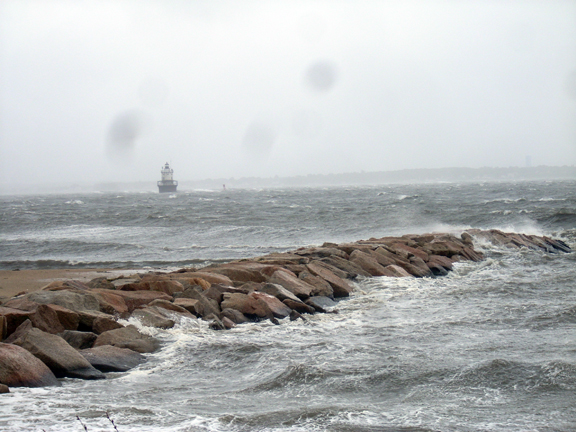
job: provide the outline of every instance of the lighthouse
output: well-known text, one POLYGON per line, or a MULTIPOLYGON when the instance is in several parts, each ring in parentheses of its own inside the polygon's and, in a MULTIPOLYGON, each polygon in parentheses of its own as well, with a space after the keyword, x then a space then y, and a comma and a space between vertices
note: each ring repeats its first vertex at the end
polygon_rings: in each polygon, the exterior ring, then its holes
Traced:
POLYGON ((161 169, 161 180, 157 182, 159 190, 159 193, 170 192, 177 192, 178 181, 173 180, 173 169, 171 169, 167 161, 161 169))

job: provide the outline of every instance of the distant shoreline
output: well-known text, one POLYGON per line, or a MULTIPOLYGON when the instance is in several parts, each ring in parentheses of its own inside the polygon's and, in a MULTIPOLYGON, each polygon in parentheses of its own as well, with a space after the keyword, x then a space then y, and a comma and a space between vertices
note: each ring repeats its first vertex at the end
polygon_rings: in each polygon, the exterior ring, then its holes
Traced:
MULTIPOLYGON (((494 167, 468 168, 464 167, 407 169, 391 171, 362 172, 329 174, 312 174, 292 176, 224 178, 197 180, 186 180, 186 173, 182 171, 179 181, 180 191, 203 189, 221 191, 226 184, 226 189, 261 188, 333 187, 391 185, 417 183, 458 183, 491 182, 542 181, 565 181, 576 180, 576 166, 559 166, 513 167, 494 167)), ((151 177, 149 181, 81 183, 29 185, 0 184, 0 195, 59 193, 118 192, 157 192, 156 179, 151 177)))

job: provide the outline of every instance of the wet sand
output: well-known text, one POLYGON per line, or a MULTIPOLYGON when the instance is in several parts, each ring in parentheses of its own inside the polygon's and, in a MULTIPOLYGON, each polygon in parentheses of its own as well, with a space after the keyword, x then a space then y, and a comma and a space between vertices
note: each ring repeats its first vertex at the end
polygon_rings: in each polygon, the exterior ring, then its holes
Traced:
POLYGON ((15 271, 7 270, 0 270, 0 298, 10 298, 22 292, 30 292, 38 290, 51 282, 58 280, 78 280, 84 282, 100 277, 105 277, 109 278, 123 276, 128 276, 137 273, 139 270, 129 269, 120 270, 116 269, 46 269, 42 270, 19 270, 15 271))

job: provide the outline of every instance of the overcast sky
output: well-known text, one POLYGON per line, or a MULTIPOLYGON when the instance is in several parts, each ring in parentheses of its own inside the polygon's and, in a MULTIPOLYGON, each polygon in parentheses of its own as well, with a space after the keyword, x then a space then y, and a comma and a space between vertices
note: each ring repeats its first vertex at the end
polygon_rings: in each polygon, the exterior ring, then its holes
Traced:
POLYGON ((0 187, 8 188, 19 183, 157 181, 162 163, 171 162, 178 180, 256 176, 260 177, 442 167, 525 166, 529 156, 533 165, 576 165, 576 1, 240 1, 117 0, 105 1, 1 0, 0 7, 0 187))

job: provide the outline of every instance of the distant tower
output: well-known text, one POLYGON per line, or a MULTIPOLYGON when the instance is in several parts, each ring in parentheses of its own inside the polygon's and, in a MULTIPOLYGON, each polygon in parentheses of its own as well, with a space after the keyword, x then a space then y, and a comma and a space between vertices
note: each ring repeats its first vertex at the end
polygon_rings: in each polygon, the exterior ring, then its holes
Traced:
POLYGON ((168 162, 164 166, 161 170, 161 181, 157 182, 159 190, 159 193, 170 192, 177 192, 178 181, 173 180, 173 169, 171 169, 168 162))

